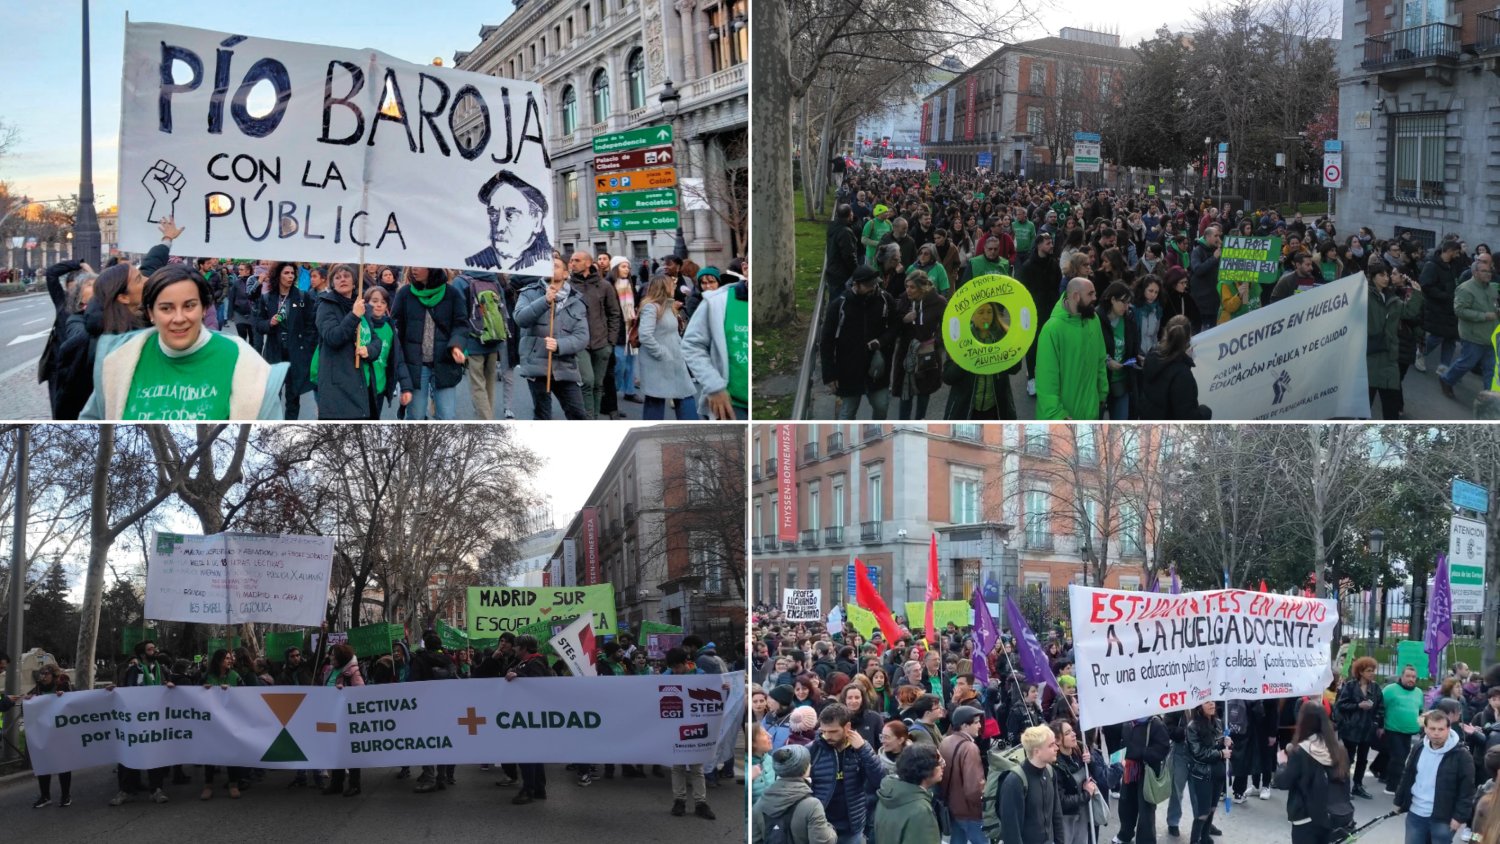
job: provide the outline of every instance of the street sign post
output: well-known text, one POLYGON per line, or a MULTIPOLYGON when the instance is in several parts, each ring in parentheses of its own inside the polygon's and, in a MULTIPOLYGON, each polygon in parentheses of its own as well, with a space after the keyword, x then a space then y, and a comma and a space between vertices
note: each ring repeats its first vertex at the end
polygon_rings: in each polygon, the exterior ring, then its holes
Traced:
POLYGON ((651 190, 622 192, 597 196, 597 209, 600 214, 612 214, 636 211, 659 210, 671 209, 677 207, 677 192, 672 188, 651 190))
POLYGON ((1323 159, 1323 186, 1328 189, 1343 188, 1342 156, 1341 152, 1325 152, 1323 159))
POLYGON ((1074 168, 1075 174, 1085 172, 1100 172, 1100 150, 1102 138, 1099 133, 1085 132, 1074 132, 1074 168))
POLYGON ((677 228, 680 224, 678 211, 636 212, 597 216, 598 229, 605 232, 614 231, 668 230, 677 228))
POLYGON ((618 153, 611 153, 594 156, 594 165, 596 172, 602 173, 668 165, 674 161, 671 145, 665 145, 618 153))
POLYGON ((1450 540, 1448 558, 1453 613, 1482 613, 1484 609, 1484 592, 1487 546, 1487 528, 1484 521, 1455 516, 1450 521, 1450 540))
POLYGON ((1474 511, 1478 513, 1487 513, 1488 507, 1488 496, 1486 488, 1478 484, 1459 478, 1452 479, 1451 494, 1452 504, 1456 507, 1474 511))
POLYGON ((592 140, 593 152, 597 154, 619 152, 661 145, 672 145, 673 133, 670 123, 597 136, 592 140))
POLYGON ((595 177, 596 190, 601 193, 609 193, 623 191, 634 191, 675 187, 677 183, 676 172, 673 166, 653 169, 633 171, 617 174, 599 175, 595 177))

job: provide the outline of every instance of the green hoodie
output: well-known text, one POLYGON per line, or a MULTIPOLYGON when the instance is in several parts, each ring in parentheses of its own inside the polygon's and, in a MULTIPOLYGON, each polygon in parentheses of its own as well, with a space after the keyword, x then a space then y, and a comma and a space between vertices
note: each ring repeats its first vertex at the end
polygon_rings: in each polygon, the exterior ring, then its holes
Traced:
POLYGON ((918 785, 905 782, 894 776, 888 776, 881 783, 877 792, 878 807, 875 816, 875 840, 883 842, 939 842, 941 836, 934 812, 930 793, 918 785))
POLYGON ((1108 397, 1107 354, 1102 333, 1095 318, 1085 320, 1069 312, 1064 298, 1057 303, 1049 320, 1043 325, 1037 341, 1038 345, 1036 360, 1037 419, 1097 420, 1101 406, 1108 397))

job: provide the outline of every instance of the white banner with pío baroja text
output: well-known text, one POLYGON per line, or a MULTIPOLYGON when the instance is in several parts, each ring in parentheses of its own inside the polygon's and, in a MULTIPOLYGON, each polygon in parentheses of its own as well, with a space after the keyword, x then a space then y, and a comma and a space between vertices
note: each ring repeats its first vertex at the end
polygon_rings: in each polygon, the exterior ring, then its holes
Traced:
POLYGON ((1069 587, 1080 725, 1085 730, 1195 706, 1206 700, 1280 698, 1321 693, 1330 681, 1331 642, 1338 615, 1335 601, 1232 589, 1183 593, 1174 595, 1073 586, 1069 587))
POLYGON ((353 688, 305 687, 214 688, 153 686, 77 692, 32 698, 24 703, 26 734, 35 773, 44 774, 117 763, 141 770, 173 764, 235 765, 262 768, 352 768, 396 765, 485 763, 500 759, 511 762, 698 764, 721 759, 721 738, 730 747, 746 712, 742 674, 451 680, 386 684, 353 688))
POLYGON ((398 60, 379 51, 290 42, 155 23, 126 23, 121 101, 119 235, 122 249, 143 253, 160 241, 158 221, 171 216, 185 230, 172 249, 185 255, 262 257, 296 261, 359 262, 400 266, 469 267, 488 271, 551 276, 554 209, 551 164, 545 138, 550 124, 543 89, 535 83, 398 60))
MULTIPOLYGON (((1214 420, 1315 420, 1341 418, 1367 418, 1370 414, 1366 360, 1367 346, 1368 288, 1362 271, 1250 312, 1195 336, 1192 341, 1194 372, 1201 402, 1211 408, 1214 420)), ((1258 284, 1249 284, 1252 295, 1259 295, 1258 284)))

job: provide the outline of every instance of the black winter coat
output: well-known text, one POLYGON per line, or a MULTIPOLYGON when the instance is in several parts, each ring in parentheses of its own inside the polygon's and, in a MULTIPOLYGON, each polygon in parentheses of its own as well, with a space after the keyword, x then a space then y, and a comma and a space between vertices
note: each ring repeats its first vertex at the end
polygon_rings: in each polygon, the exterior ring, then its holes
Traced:
POLYGON ((938 334, 947 300, 934 290, 926 297, 913 304, 904 294, 897 300, 896 341, 890 367, 892 396, 899 398, 905 396, 906 358, 911 345, 933 341, 938 365, 930 372, 918 371, 915 395, 935 393, 941 387, 942 365, 945 353, 938 334), (915 310, 917 316, 912 324, 905 321, 906 314, 915 310))
POLYGON ((1204 320, 1210 323, 1216 322, 1219 309, 1219 293, 1217 285, 1217 276, 1220 259, 1213 256, 1213 249, 1202 242, 1197 242, 1193 247, 1189 272, 1189 286, 1188 291, 1204 320))
POLYGON ((1375 742, 1377 730, 1383 728, 1385 721, 1385 710, 1381 688, 1372 682, 1367 690, 1362 690, 1358 679, 1350 679, 1343 683, 1336 697, 1335 708, 1338 715, 1337 734, 1341 741, 1358 744, 1375 742), (1358 705, 1365 700, 1373 701, 1373 707, 1366 709, 1358 705))
POLYGON ((1458 326, 1454 306, 1458 270, 1455 263, 1444 263, 1434 255, 1421 269, 1420 282, 1425 300, 1423 311, 1423 325, 1427 333, 1448 339, 1458 339, 1458 326))
POLYGON ((247 322, 252 321, 255 315, 256 305, 262 294, 262 286, 259 280, 252 275, 248 279, 235 276, 231 277, 228 282, 228 293, 231 315, 247 322))
POLYGON ((1048 256, 1039 256, 1034 246, 1014 275, 1030 293, 1036 307, 1034 320, 1038 332, 1050 317, 1059 299, 1062 282, 1062 275, 1056 252, 1048 256))
POLYGON ((1126 750, 1125 757, 1128 760, 1144 761, 1158 772, 1170 751, 1170 732, 1159 717, 1153 716, 1143 723, 1129 722, 1121 725, 1122 733, 1121 741, 1126 750))
POLYGON ((423 365, 422 344, 425 317, 430 313, 434 324, 433 361, 433 379, 438 389, 455 387, 464 377, 465 365, 454 361, 451 350, 465 348, 468 334, 468 308, 466 297, 451 288, 431 310, 421 304, 408 284, 397 291, 392 311, 392 322, 401 345, 409 383, 420 386, 423 365))
POLYGON ((1295 745, 1288 745, 1287 765, 1273 777, 1273 787, 1288 790, 1287 815, 1289 821, 1295 822, 1308 819, 1313 827, 1324 828, 1331 826, 1329 811, 1330 806, 1340 802, 1335 794, 1338 789, 1343 789, 1346 793, 1350 786, 1346 771, 1342 782, 1336 783, 1330 781, 1330 775, 1334 772, 1332 766, 1323 766, 1299 746, 1294 752, 1291 748, 1295 745))
MULTIPOLYGON (((1456 746, 1443 755, 1437 772, 1431 820, 1440 823, 1456 819, 1463 823, 1471 821, 1475 798, 1474 777, 1472 757, 1456 746)), ((1395 807, 1402 811, 1410 811, 1412 796, 1411 792, 1417 771, 1418 761, 1427 742, 1423 736, 1419 741, 1413 743, 1394 798, 1395 807)))
POLYGON ((319 370, 317 388, 318 419, 323 420, 368 420, 371 414, 370 396, 363 369, 380 356, 381 339, 372 333, 367 344, 369 355, 356 369, 355 354, 361 321, 352 311, 353 302, 332 290, 326 290, 319 296, 317 312, 319 370))
POLYGON ((317 302, 313 294, 300 290, 294 285, 286 296, 286 303, 278 289, 261 297, 256 305, 255 330, 264 337, 263 357, 271 364, 286 362, 289 366, 286 382, 288 395, 298 395, 311 389, 310 370, 312 354, 318 343, 318 331, 316 321, 317 302), (278 314, 283 315, 283 321, 273 327, 270 320, 278 314))
POLYGON ((1198 387, 1192 371, 1194 363, 1186 353, 1169 360, 1164 360, 1158 347, 1148 353, 1140 378, 1139 401, 1139 418, 1143 420, 1206 420, 1212 418, 1211 410, 1198 402, 1198 387))
POLYGON ((1222 757, 1224 730, 1223 720, 1216 715, 1211 721, 1198 718, 1190 719, 1185 729, 1190 775, 1193 779, 1223 779, 1226 760, 1222 757))
MULTIPOLYGON (((1136 350, 1140 349, 1140 330, 1133 313, 1128 310, 1126 314, 1120 318, 1124 323, 1125 350, 1121 362, 1137 357, 1136 350)), ((1113 325, 1102 314, 1098 320, 1103 334, 1105 351, 1110 360, 1115 358, 1114 349, 1115 338, 1113 325)), ((1131 394, 1135 392, 1140 370, 1135 367, 1126 367, 1122 372, 1127 393, 1131 394)))
POLYGON ((862 395, 888 386, 898 324, 895 301, 882 290, 867 296, 863 296, 850 292, 836 301, 824 321, 821 349, 822 376, 826 384, 837 380, 836 395, 844 397, 862 395), (885 374, 877 381, 871 382, 869 378, 870 363, 874 352, 867 345, 872 340, 877 342, 885 360, 885 374))
POLYGON ((842 289, 858 265, 858 259, 863 253, 859 238, 850 226, 836 220, 829 225, 826 243, 826 262, 823 281, 833 294, 842 289))

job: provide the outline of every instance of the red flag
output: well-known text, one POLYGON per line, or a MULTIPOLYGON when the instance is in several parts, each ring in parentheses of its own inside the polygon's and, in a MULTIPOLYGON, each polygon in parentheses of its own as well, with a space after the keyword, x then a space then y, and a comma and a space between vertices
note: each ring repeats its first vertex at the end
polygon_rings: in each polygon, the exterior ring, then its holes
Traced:
POLYGON ((864 563, 856 557, 856 601, 859 606, 873 613, 887 644, 892 646, 905 632, 896 623, 889 609, 870 581, 868 570, 864 563))
POLYGON ((935 533, 931 534, 927 583, 925 593, 926 602, 925 607, 925 632, 926 640, 930 643, 936 644, 938 640, 935 629, 934 618, 934 602, 940 599, 940 591, 936 537, 935 533))
POLYGON ((1264 579, 1261 579, 1259 586, 1259 591, 1263 593, 1267 592, 1267 588, 1264 579))

